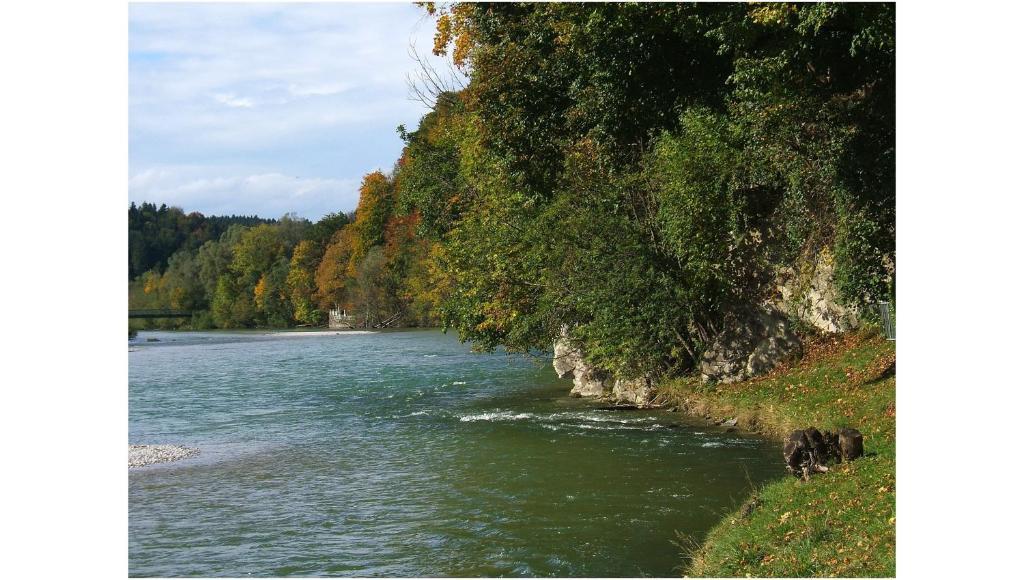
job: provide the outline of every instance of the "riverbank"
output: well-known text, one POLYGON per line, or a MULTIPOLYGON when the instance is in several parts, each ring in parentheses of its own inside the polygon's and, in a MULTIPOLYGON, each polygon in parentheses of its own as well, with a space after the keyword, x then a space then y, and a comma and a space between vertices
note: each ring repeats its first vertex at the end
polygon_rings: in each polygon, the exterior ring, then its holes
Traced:
POLYGON ((871 330, 841 336, 822 339, 805 346, 805 355, 799 362, 748 382, 705 387, 696 379, 681 379, 662 386, 661 393, 679 410, 710 419, 735 418, 738 426, 779 440, 779 460, 782 464, 781 442, 792 430, 814 426, 823 430, 851 426, 863 432, 866 456, 851 463, 838 464, 828 473, 814 476, 808 483, 786 476, 755 489, 739 510, 727 515, 702 541, 681 536, 687 575, 728 577, 743 576, 895 576, 895 345, 871 330))

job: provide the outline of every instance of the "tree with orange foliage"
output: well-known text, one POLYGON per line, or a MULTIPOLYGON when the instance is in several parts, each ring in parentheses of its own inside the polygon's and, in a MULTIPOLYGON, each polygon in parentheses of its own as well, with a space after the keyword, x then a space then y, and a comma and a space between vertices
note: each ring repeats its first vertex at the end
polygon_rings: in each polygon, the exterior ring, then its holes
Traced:
POLYGON ((349 299, 347 290, 349 278, 348 272, 353 252, 353 235, 354 231, 351 226, 347 226, 335 233, 327 247, 316 271, 314 279, 316 289, 313 298, 321 310, 328 310, 332 308, 342 307, 347 308, 349 299))

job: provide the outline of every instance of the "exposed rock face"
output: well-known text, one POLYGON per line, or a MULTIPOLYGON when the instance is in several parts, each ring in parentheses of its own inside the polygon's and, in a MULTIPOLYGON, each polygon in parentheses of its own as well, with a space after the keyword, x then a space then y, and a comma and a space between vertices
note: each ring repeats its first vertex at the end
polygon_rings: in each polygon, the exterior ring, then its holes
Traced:
POLYGON ((702 379, 706 382, 713 381, 727 383, 742 381, 769 371, 785 358, 800 354, 800 342, 787 319, 778 312, 770 310, 754 310, 730 316, 724 331, 704 353, 700 365, 702 379))
POLYGON ((656 391, 652 380, 646 376, 638 379, 627 380, 617 379, 612 389, 611 397, 614 401, 644 407, 650 406, 656 395, 656 391))
POLYGON ((567 331, 563 330, 562 336, 555 341, 553 367, 560 378, 573 378, 573 387, 570 392, 573 396, 602 398, 617 403, 626 403, 640 407, 645 407, 650 405, 656 395, 652 380, 646 378, 627 380, 616 379, 611 373, 587 363, 580 349, 571 345, 567 336, 567 331))
POLYGON ((567 332, 563 330, 563 335, 555 341, 553 367, 560 378, 573 378, 572 395, 582 397, 603 397, 610 393, 614 381, 610 374, 587 363, 580 349, 572 346, 567 337, 567 332))
POLYGON ((606 397, 609 393, 609 388, 613 381, 612 375, 602 370, 584 363, 576 367, 573 380, 574 384, 571 394, 576 396, 585 397, 606 397))
POLYGON ((840 303, 834 283, 834 261, 831 253, 826 247, 811 259, 802 261, 795 267, 786 269, 780 272, 776 282, 778 292, 771 305, 787 314, 822 331, 832 333, 843 332, 857 328, 860 323, 858 309, 845 306, 840 303))
POLYGON ((576 367, 582 364, 582 353, 577 349, 572 347, 566 337, 566 332, 563 330, 563 336, 555 341, 554 348, 553 366, 559 378, 573 378, 576 367))

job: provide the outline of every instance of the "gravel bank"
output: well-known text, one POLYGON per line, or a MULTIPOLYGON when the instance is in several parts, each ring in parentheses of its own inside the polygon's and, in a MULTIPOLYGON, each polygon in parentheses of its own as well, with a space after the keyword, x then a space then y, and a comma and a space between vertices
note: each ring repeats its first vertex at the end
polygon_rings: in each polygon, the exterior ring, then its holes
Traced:
POLYGON ((170 462, 192 457, 199 454, 199 449, 173 445, 129 445, 129 455, 128 462, 129 468, 134 467, 140 467, 152 464, 170 462))

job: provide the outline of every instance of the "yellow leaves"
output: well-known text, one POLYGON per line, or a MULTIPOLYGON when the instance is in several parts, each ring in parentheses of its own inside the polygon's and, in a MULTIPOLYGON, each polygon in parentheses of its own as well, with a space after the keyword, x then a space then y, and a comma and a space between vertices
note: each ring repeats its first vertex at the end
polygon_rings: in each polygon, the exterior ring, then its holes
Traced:
POLYGON ((436 30, 434 41, 433 54, 439 56, 444 56, 446 49, 452 38, 452 27, 451 16, 448 14, 443 14, 437 19, 436 30))
POLYGON ((186 290, 180 286, 172 289, 170 295, 170 304, 173 309, 184 309, 185 307, 186 290))
POLYGON ((158 290, 160 284, 161 278, 159 275, 155 275, 151 273, 147 273, 145 277, 144 288, 144 294, 150 294, 158 290))
POLYGON ((260 277, 260 279, 254 289, 254 296, 255 300, 258 304, 262 302, 264 298, 266 291, 267 284, 265 275, 260 277))
POLYGON ((794 5, 786 3, 757 3, 757 7, 751 9, 748 15, 753 22, 766 26, 771 25, 780 26, 786 23, 790 15, 797 13, 794 5))
POLYGON ((428 14, 429 15, 433 16, 436 12, 437 7, 435 2, 416 2, 416 6, 417 5, 425 9, 428 14))
POLYGON ((463 3, 456 3, 451 6, 443 6, 439 9, 433 5, 426 8, 429 14, 441 13, 437 20, 432 53, 437 56, 443 56, 446 52, 449 45, 454 43, 454 49, 452 55, 454 64, 459 67, 463 67, 468 63, 473 42, 470 14, 474 6, 463 3))
POLYGON ((784 523, 789 520, 792 514, 791 512, 786 512, 780 516, 780 523, 784 523))

